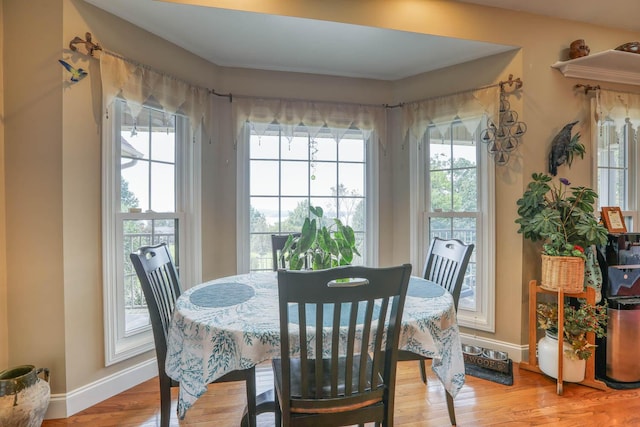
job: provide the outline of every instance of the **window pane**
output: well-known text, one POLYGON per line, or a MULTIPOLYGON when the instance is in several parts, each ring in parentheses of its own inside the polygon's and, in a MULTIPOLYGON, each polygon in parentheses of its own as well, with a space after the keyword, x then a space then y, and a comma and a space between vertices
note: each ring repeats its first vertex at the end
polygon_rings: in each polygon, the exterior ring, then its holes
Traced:
POLYGON ((165 113, 156 110, 152 110, 151 115, 151 146, 150 150, 151 154, 151 160, 175 163, 175 125, 174 116, 165 117, 165 113))
POLYGON ((273 269, 273 265, 271 247, 271 241, 270 234, 252 234, 250 238, 250 252, 251 254, 250 259, 251 265, 250 267, 252 271, 268 271, 273 269))
MULTIPOLYGON (((283 159, 308 160, 309 156, 309 142, 308 137, 295 137, 293 138, 286 138, 283 144, 281 154, 283 159)), ((277 157, 277 153, 276 155, 271 157, 277 157)))
MULTIPOLYGON (((149 136, 148 129, 143 127, 139 128, 136 121, 132 118, 129 107, 123 104, 121 115, 121 128, 119 133, 121 137, 119 142, 121 147, 121 156, 130 158, 149 159, 149 136)), ((139 116, 145 116, 144 111, 139 116)))
POLYGON ((364 231, 364 198, 348 198, 344 197, 338 199, 339 207, 339 214, 338 218, 346 225, 350 225, 355 231, 364 231))
POLYGON ((431 211, 435 212, 450 211, 452 206, 451 197, 451 186, 450 173, 447 171, 432 171, 430 174, 430 199, 431 211))
POLYGON ((121 211, 128 211, 128 207, 139 207, 144 211, 150 209, 149 198, 149 163, 146 161, 130 161, 125 159, 121 159, 121 211))
POLYGON ((313 196, 330 196, 336 194, 337 167, 337 163, 320 162, 316 164, 314 169, 312 166, 312 178, 310 184, 310 194, 313 196))
POLYGON ((270 226, 276 224, 280 221, 279 216, 279 201, 277 197, 251 197, 250 204, 250 232, 264 232, 268 230, 270 226))
POLYGON ((250 181, 250 194, 255 195, 279 195, 279 165, 277 161, 266 161, 252 160, 250 163, 251 172, 250 181))
POLYGON ((311 145, 311 151, 312 159, 316 160, 325 161, 337 161, 337 144, 334 138, 330 137, 316 137, 311 145))
POLYGON ((338 170, 339 176, 339 195, 364 195, 364 164, 360 163, 341 163, 338 170))
POLYGON ((307 198, 293 197, 283 197, 281 200, 281 204, 282 226, 280 231, 281 233, 290 232, 298 232, 300 231, 305 219, 309 216, 309 203, 307 198))
POLYGON ((309 171, 308 169, 309 165, 307 162, 293 161, 284 161, 281 163, 282 167, 282 173, 281 194, 289 196, 299 196, 308 194, 309 178, 309 171))
POLYGON ((173 164, 156 163, 152 163, 151 168, 151 205, 150 209, 155 212, 175 212, 175 168, 173 164))
MULTIPOLYGON (((466 168, 464 169, 458 169, 453 171, 453 176, 454 182, 453 187, 454 191, 453 204, 453 210, 457 212, 474 212, 478 209, 477 205, 478 201, 477 186, 478 179, 476 168, 466 168)), ((466 162, 463 158, 461 162, 466 162)))
POLYGON ((338 143, 339 153, 339 157, 341 161, 346 161, 365 162, 365 151, 364 149, 365 145, 363 139, 348 139, 344 138, 338 143))
POLYGON ((279 139, 278 135, 265 135, 261 136, 256 136, 250 139, 250 158, 255 159, 270 159, 278 157, 279 149, 279 139))
POLYGON ((430 242, 433 238, 438 237, 444 239, 448 239, 452 238, 452 222, 451 218, 443 218, 433 217, 429 220, 427 233, 428 237, 427 241, 430 242))

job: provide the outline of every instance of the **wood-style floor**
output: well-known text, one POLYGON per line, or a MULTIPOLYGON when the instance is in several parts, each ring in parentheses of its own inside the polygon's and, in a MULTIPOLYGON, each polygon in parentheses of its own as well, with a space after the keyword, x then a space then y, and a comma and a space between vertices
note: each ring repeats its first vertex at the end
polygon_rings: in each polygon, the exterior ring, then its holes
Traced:
MULTIPOLYGON (((528 426, 640 426, 640 389, 602 391, 575 384, 565 383, 563 397, 556 394, 555 380, 543 375, 519 369, 514 364, 514 386, 506 386, 469 376, 463 388, 455 399, 457 426, 507 426, 511 427, 528 426)), ((42 427, 70 426, 116 427, 154 427, 159 425, 159 394, 157 380, 153 379, 66 419, 46 420, 42 427)), ((417 362, 401 362, 399 366, 394 421, 397 427, 415 427, 450 426, 443 387, 429 368, 429 386, 424 386, 420 380, 417 362)), ((193 426, 238 427, 245 404, 244 383, 227 383, 210 385, 208 392, 189 410, 184 420, 179 423, 175 413, 176 388, 173 392, 172 426, 193 426)), ((261 365, 257 372, 258 392, 273 387, 268 365, 261 365)), ((261 414, 259 418, 259 427, 273 427, 273 414, 261 414)))

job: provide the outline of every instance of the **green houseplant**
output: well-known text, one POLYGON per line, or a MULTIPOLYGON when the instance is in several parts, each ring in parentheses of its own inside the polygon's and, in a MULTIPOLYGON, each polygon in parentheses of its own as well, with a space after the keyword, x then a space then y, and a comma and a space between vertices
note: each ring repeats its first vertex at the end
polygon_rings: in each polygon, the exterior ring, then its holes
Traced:
POLYGON ((335 217, 329 225, 324 224, 323 209, 319 207, 310 206, 310 211, 314 218, 306 218, 303 225, 299 237, 290 235, 283 249, 284 258, 290 269, 299 270, 303 268, 310 268, 316 270, 351 264, 354 255, 360 255, 357 249, 354 231, 349 225, 345 225, 335 217))
POLYGON ((554 184, 551 177, 543 173, 534 173, 522 197, 517 201, 519 217, 515 221, 520 227, 518 231, 533 242, 542 241, 542 275, 540 283, 543 288, 555 291, 562 289, 566 292, 582 292, 584 288, 585 274, 585 260, 590 283, 598 290, 601 286, 601 278, 592 245, 601 245, 607 242, 607 230, 594 216, 597 195, 592 189, 585 187, 570 187, 570 182, 564 177, 554 184))
POLYGON ((596 244, 605 244, 607 240, 607 230, 594 216, 594 205, 598 196, 592 189, 585 187, 570 187, 570 182, 565 178, 560 178, 558 183, 551 183, 552 179, 549 175, 542 173, 534 173, 522 197, 517 201, 519 218, 515 221, 520 227, 518 232, 531 241, 543 241, 543 254, 554 256, 570 256, 585 257, 583 248, 596 244))
MULTIPOLYGON (((563 337, 564 341, 570 345, 570 349, 564 352, 569 358, 585 360, 591 356, 594 345, 588 343, 587 338, 587 333, 592 332, 599 338, 604 337, 606 332, 605 328, 607 321, 607 305, 592 305, 582 302, 577 308, 569 304, 565 304, 564 309, 563 337)), ((557 303, 538 303, 536 312, 538 327, 557 337, 558 325, 558 308, 557 303)))

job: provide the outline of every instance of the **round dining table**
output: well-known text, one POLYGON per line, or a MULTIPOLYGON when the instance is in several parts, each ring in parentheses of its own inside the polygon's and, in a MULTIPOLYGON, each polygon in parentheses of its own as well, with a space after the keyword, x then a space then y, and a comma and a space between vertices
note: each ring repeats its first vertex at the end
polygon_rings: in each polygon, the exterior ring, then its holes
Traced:
MULTIPOLYGON (((200 284, 186 291, 178 298, 168 333, 167 345, 166 372, 170 377, 179 382, 178 415, 182 420, 187 411, 206 390, 209 383, 234 370, 245 369, 280 356, 280 338, 277 277, 276 272, 259 272, 225 277, 200 284)), ((433 359, 432 368, 448 393, 454 398, 464 384, 465 376, 463 357, 453 298, 445 289, 434 283, 418 277, 411 276, 404 308, 399 348, 433 359)))

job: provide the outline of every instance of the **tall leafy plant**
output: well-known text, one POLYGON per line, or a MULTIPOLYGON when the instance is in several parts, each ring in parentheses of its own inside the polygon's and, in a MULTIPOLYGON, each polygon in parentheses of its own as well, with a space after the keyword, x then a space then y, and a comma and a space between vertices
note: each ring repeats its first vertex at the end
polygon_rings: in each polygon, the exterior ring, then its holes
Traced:
POLYGON ((304 222, 299 236, 290 235, 282 251, 285 259, 290 269, 299 270, 305 268, 310 268, 316 270, 351 264, 354 255, 360 255, 357 249, 354 231, 349 225, 345 225, 335 217, 329 225, 325 225, 323 217, 324 213, 321 207, 310 206, 310 211, 313 218, 306 218, 304 222))
POLYGON ((520 227, 518 232, 533 241, 543 241, 543 253, 550 256, 577 256, 584 257, 583 252, 585 247, 596 244, 604 244, 607 240, 607 230, 594 216, 596 200, 598 196, 592 189, 585 187, 570 187, 570 182, 562 177, 557 184, 552 183, 552 177, 543 173, 533 173, 532 179, 522 197, 517 201, 519 217, 515 221, 520 227))

